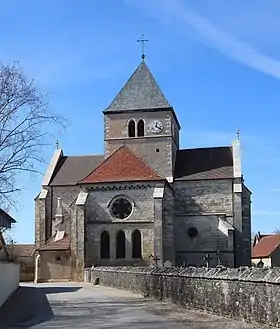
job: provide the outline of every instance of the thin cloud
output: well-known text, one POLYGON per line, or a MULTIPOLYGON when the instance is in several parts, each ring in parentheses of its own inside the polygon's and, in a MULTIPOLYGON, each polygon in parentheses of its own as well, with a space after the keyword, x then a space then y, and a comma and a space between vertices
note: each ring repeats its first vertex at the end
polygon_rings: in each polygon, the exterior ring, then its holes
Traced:
POLYGON ((227 33, 224 29, 217 26, 209 20, 187 7, 183 1, 177 0, 156 0, 152 1, 142 0, 124 0, 128 4, 140 8, 149 16, 151 16, 162 23, 168 24, 175 29, 179 27, 181 30, 185 30, 189 37, 193 38, 197 41, 204 44, 245 65, 261 72, 279 79, 280 77, 280 61, 265 54, 260 50, 245 42, 238 39, 231 34, 227 33))
POLYGON ((204 18, 193 12, 186 10, 183 14, 184 21, 189 25, 194 28, 197 33, 202 36, 203 40, 205 43, 232 58, 266 74, 270 75, 277 78, 280 78, 280 61, 274 59, 263 54, 248 44, 244 42, 237 40, 233 37, 217 27, 213 24, 204 18))

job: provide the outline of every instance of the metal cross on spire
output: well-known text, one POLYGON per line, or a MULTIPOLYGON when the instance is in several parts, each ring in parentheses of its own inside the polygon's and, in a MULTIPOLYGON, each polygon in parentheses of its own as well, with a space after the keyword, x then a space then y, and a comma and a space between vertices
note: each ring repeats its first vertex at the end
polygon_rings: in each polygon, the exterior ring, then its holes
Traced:
POLYGON ((240 140, 240 131, 238 127, 236 134, 237 140, 240 140))
POLYGON ((141 42, 142 44, 142 55, 141 57, 143 62, 145 59, 145 55, 144 48, 145 42, 148 42, 148 39, 144 39, 144 34, 142 34, 142 38, 137 40, 137 42, 141 42))

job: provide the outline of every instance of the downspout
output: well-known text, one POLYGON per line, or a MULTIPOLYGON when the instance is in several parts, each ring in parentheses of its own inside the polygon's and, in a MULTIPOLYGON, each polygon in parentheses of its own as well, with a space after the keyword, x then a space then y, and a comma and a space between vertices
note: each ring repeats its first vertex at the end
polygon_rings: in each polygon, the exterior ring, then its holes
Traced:
POLYGON ((40 254, 38 254, 35 259, 35 272, 34 283, 38 283, 39 266, 39 264, 40 254))

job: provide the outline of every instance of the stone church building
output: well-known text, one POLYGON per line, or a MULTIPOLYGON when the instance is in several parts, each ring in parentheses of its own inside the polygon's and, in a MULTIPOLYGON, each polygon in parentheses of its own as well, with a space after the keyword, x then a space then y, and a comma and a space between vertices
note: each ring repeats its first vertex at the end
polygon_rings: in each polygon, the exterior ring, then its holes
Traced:
POLYGON ((188 149, 180 149, 180 125, 175 111, 163 94, 144 60, 143 60, 110 105, 104 111, 104 155, 68 156, 60 148, 55 151, 43 180, 41 191, 35 200, 36 246, 37 256, 36 260, 38 281, 55 280, 83 280, 84 267, 103 265, 158 265, 211 266, 222 265, 232 267, 251 264, 251 248, 250 243, 251 233, 250 192, 245 185, 241 170, 239 138, 229 146, 188 149))

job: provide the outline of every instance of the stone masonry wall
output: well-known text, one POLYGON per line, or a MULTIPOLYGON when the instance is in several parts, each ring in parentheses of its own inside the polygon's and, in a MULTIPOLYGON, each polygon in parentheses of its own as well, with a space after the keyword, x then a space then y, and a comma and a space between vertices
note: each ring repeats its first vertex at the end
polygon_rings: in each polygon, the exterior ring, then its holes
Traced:
POLYGON ((279 320, 280 307, 279 303, 280 297, 280 269, 239 268, 235 269, 221 268, 171 268, 119 267, 99 267, 92 269, 91 279, 93 283, 98 277, 100 284, 139 293, 147 297, 179 304, 193 308, 200 309, 222 315, 251 322, 256 322, 277 327, 280 327, 280 318, 279 320))
POLYGON ((228 222, 232 224, 233 207, 232 200, 232 180, 200 180, 196 181, 189 181, 175 182, 173 186, 176 198, 175 207, 176 214, 190 214, 215 213, 226 214, 228 222))
POLYGON ((174 235, 175 237, 174 226, 174 195, 170 187, 166 186, 164 195, 163 200, 163 225, 162 234, 163 256, 163 261, 169 261, 172 263, 171 264, 175 265, 175 242, 174 235))
POLYGON ((232 180, 201 180, 199 181, 186 181, 174 183, 175 201, 174 223, 175 225, 175 240, 176 264, 180 265, 185 262, 187 265, 198 266, 205 265, 204 255, 209 254, 210 260, 210 266, 216 266, 218 263, 217 250, 221 252, 220 260, 223 266, 234 267, 234 251, 230 243, 229 237, 219 230, 219 216, 225 219, 231 224, 233 224, 232 180), (189 236, 188 231, 191 227, 195 227, 198 233, 195 238, 189 236))
POLYGON ((174 135, 173 128, 177 125, 171 111, 151 111, 149 112, 141 112, 110 114, 106 114, 104 117, 104 129, 105 151, 105 155, 108 156, 118 149, 121 145, 127 145, 133 152, 141 157, 144 161, 161 175, 164 177, 169 177, 173 176, 176 151, 177 147, 174 142, 173 135, 174 135), (128 125, 131 119, 137 123, 141 118, 144 122, 145 126, 145 135, 141 137, 128 137, 128 125), (159 134, 154 134, 150 129, 150 124, 155 120, 161 120, 165 128, 159 134))
POLYGON ((153 253, 154 247, 154 201, 153 196, 154 188, 153 184, 141 183, 121 184, 110 184, 97 186, 90 188, 85 210, 86 226, 85 230, 86 244, 86 265, 117 264, 121 261, 122 263, 131 264, 132 260, 132 254, 131 237, 134 230, 137 229, 141 232, 142 240, 142 254, 145 263, 149 262, 149 256, 153 253), (119 196, 124 196, 130 198, 134 204, 134 208, 131 216, 125 220, 118 220, 113 218, 110 213, 110 204, 114 198, 119 196), (116 259, 116 235, 119 230, 123 230, 126 236, 126 260, 120 259, 116 259), (110 238, 110 259, 100 259, 100 238, 103 231, 108 231, 110 238))
POLYGON ((243 263, 247 265, 251 264, 251 194, 249 190, 243 185, 242 208, 242 226, 243 248, 243 263))
MULTIPOLYGON (((71 206, 70 206, 78 195, 80 190, 80 186, 55 186, 51 188, 52 200, 52 235, 55 234, 55 230, 57 229, 55 226, 54 217, 56 214, 57 206, 57 202, 58 198, 61 198, 63 211, 64 222, 69 221, 71 216, 71 206)), ((70 225, 65 225, 65 227, 59 229, 64 229, 67 231, 68 234, 69 226, 70 225)))

